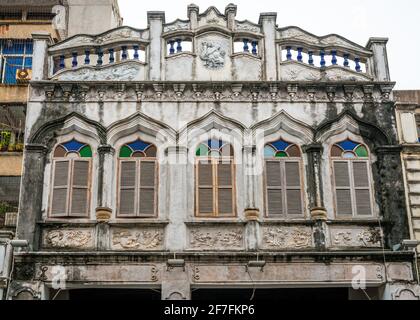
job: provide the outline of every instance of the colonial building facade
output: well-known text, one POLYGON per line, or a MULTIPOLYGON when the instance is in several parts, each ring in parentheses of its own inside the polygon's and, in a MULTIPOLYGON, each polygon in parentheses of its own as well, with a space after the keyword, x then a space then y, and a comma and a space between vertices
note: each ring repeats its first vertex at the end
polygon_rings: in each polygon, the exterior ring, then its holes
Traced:
POLYGON ((410 238, 403 175, 392 90, 394 85, 389 76, 385 38, 371 38, 366 46, 360 46, 338 35, 316 36, 297 27, 278 28, 275 13, 262 13, 258 23, 236 20, 237 6, 228 4, 223 15, 214 6, 201 13, 197 6, 189 5, 187 19, 167 23, 163 12, 148 12, 148 28, 144 30, 122 27, 97 35, 76 35, 57 44, 52 43, 49 34, 38 34, 35 40, 33 70, 26 124, 23 182, 18 227, 18 238, 27 241, 29 247, 15 253, 13 279, 7 296, 11 299, 76 299, 88 296, 127 294, 170 300, 209 298, 216 296, 251 298, 294 296, 330 299, 419 299, 420 293, 415 273, 414 252, 401 244, 410 238))

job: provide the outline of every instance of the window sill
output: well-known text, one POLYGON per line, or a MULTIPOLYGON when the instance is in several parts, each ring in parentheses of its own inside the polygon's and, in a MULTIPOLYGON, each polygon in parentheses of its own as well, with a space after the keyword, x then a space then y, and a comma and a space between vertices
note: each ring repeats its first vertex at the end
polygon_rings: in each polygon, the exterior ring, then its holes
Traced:
POLYGON ((261 221, 259 222, 262 224, 275 224, 294 225, 312 225, 316 222, 314 220, 304 219, 305 218, 297 219, 275 219, 265 218, 261 221))
POLYGON ((244 225, 248 222, 246 221, 245 221, 237 219, 232 219, 212 218, 199 218, 201 219, 196 219, 187 221, 184 223, 188 226, 206 225, 204 226, 212 225, 244 225))
POLYGON ((338 219, 330 220, 326 221, 327 224, 332 225, 348 224, 355 225, 361 224, 362 225, 373 225, 377 226, 379 224, 379 220, 382 224, 384 224, 388 223, 381 218, 380 219, 376 218, 350 218, 346 219, 340 218, 342 219, 338 219))

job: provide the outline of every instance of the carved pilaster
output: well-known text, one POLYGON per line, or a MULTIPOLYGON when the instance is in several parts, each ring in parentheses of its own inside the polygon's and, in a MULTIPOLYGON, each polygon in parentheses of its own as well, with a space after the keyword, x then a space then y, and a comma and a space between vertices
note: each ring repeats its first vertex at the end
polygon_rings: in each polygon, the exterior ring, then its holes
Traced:
POLYGON ((111 208, 111 203, 112 196, 111 192, 112 179, 112 175, 105 175, 105 171, 108 172, 112 172, 113 166, 113 158, 115 151, 111 146, 107 145, 101 145, 98 149, 99 158, 98 177, 98 206, 101 208, 111 208))

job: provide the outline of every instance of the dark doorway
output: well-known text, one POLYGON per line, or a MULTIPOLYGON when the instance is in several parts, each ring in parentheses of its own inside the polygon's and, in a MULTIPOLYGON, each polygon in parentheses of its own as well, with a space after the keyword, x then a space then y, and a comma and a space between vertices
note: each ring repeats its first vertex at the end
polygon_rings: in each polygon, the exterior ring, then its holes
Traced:
POLYGON ((254 291, 253 289, 200 289, 192 291, 192 300, 205 300, 209 301, 214 300, 221 301, 225 300, 230 301, 250 301, 253 296, 253 301, 300 301, 304 300, 313 301, 347 301, 349 297, 347 288, 308 289, 299 288, 301 289, 258 289, 254 291))
POLYGON ((149 301, 157 301, 161 300, 161 293, 157 291, 144 289, 145 290, 131 289, 82 289, 78 290, 69 290, 69 300, 98 300, 121 301, 126 300, 149 301))

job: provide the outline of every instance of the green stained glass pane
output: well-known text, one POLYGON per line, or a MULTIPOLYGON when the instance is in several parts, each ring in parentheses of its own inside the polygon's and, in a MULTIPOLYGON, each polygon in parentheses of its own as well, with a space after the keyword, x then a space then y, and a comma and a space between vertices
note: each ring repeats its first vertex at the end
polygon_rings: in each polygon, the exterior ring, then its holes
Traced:
POLYGON ((90 146, 86 146, 82 148, 79 153, 82 158, 91 158, 92 156, 92 151, 90 146))
POLYGON ((203 144, 202 144, 197 148, 196 155, 197 156, 208 156, 209 150, 208 146, 207 146, 203 144))
POLYGON ((356 155, 359 157, 368 157, 369 155, 368 150, 363 146, 359 146, 356 150, 356 155))
POLYGON ((264 156, 267 158, 271 158, 275 157, 276 151, 270 146, 266 146, 264 149, 264 156))
POLYGON ((130 158, 132 155, 133 151, 127 146, 123 146, 120 151, 120 158, 130 158))
POLYGON ((279 158, 287 158, 288 156, 289 155, 285 152, 282 151, 278 152, 277 151, 276 157, 279 158))

